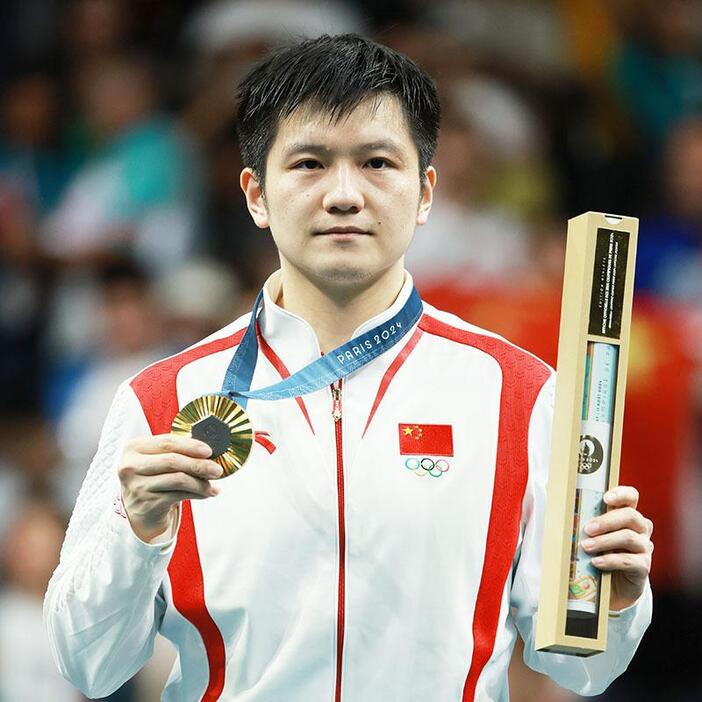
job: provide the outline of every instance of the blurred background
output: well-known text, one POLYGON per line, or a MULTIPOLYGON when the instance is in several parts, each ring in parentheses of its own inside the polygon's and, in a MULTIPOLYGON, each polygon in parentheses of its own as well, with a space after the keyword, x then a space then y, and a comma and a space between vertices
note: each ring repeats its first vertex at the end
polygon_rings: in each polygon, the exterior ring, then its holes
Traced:
MULTIPOLYGON (((4 0, 0 35, 0 697, 3 702, 78 701, 83 697, 58 677, 41 627, 41 602, 80 483, 93 455, 104 417, 117 384, 152 361, 188 346, 247 310, 257 289, 278 263, 270 237, 251 223, 238 184, 241 163, 234 131, 233 87, 255 59, 269 48, 297 37, 357 30, 412 56, 437 79, 445 113, 438 152, 439 184, 430 222, 419 229, 406 262, 426 300, 507 337, 555 365, 566 219, 589 209, 639 217, 641 226, 621 480, 641 489, 641 510, 655 521, 654 620, 629 671, 601 699, 610 702, 689 702, 702 700, 702 465, 700 455, 702 428, 702 0, 212 0, 4 0)), ((173 658, 168 644, 160 640, 152 663, 109 700, 156 702, 173 658)), ((514 656, 510 692, 515 702, 570 702, 579 699, 525 669, 514 656)))

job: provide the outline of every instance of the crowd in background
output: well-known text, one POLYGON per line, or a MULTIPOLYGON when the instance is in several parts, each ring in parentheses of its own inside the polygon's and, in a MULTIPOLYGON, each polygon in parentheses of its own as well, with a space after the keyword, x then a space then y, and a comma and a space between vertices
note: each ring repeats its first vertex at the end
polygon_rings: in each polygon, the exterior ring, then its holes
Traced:
MULTIPOLYGON (((59 552, 66 524, 117 384, 154 360, 187 347, 246 311, 267 275, 278 266, 270 234, 253 227, 239 187, 240 158, 235 133, 234 85, 268 48, 304 36, 352 31, 369 35, 413 57, 435 77, 442 97, 443 122, 435 163, 439 176, 431 218, 417 233, 406 263, 425 299, 527 347, 555 366, 566 219, 587 210, 638 216, 641 222, 621 481, 640 487, 642 511, 655 521, 654 621, 630 670, 601 698, 611 702, 689 702, 702 699, 699 653, 702 648, 702 429, 702 0, 334 0, 5 0, 0 33, 0 686, 1 702, 83 700, 56 672, 41 625, 42 597, 59 552)), ((157 701, 173 652, 160 640, 152 664, 109 700, 157 701)), ((568 702, 578 699, 514 662, 510 695, 517 702, 568 702)))

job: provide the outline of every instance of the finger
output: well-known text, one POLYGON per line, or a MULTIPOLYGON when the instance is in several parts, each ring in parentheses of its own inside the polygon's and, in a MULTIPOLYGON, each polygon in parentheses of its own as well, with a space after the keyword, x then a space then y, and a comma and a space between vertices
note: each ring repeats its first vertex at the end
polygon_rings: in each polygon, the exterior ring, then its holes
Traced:
POLYGON ((606 551, 619 552, 642 553, 649 553, 651 543, 647 536, 630 529, 623 529, 593 538, 582 540, 581 545, 587 553, 601 553, 606 551))
POLYGON ((178 472, 184 472, 198 478, 207 479, 220 478, 223 473, 223 468, 213 460, 196 459, 177 453, 167 453, 163 454, 141 454, 131 467, 132 471, 137 474, 147 476, 178 472))
POLYGON ((646 577, 650 570, 650 556, 645 554, 614 553, 598 556, 592 559, 592 564, 600 570, 605 571, 626 573, 627 575, 638 579, 642 579, 646 577))
POLYGON ((631 507, 623 507, 609 511, 590 521, 585 525, 584 530, 589 536, 593 536, 616 531, 622 529, 631 529, 640 533, 647 533, 648 529, 648 521, 635 509, 631 507))
MULTIPOLYGON (((183 491, 172 491, 174 492, 163 493, 161 494, 167 495, 171 504, 175 504, 184 500, 204 500, 214 496, 219 493, 207 494, 199 494, 183 491)), ((219 489, 213 486, 214 491, 219 489)))
POLYGON ((609 491, 604 494, 604 500, 607 505, 612 508, 625 507, 631 507, 636 508, 639 500, 639 493, 637 489, 632 486, 618 486, 609 491))
POLYGON ((204 442, 188 437, 171 434, 163 434, 135 439, 129 442, 127 448, 132 451, 143 454, 178 453, 197 458, 209 457, 212 453, 212 449, 204 442))
POLYGON ((209 497, 218 494, 219 488, 211 485, 209 481, 194 477, 186 473, 180 472, 162 474, 149 477, 144 486, 149 492, 156 493, 185 493, 196 496, 209 497))

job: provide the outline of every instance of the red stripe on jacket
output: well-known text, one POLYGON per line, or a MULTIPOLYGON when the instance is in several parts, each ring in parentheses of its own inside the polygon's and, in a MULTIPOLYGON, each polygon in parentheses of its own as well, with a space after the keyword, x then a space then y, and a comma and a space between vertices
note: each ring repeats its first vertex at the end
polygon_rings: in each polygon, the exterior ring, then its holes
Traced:
POLYGON ((364 429, 362 437, 365 435, 376 412, 391 382, 398 371, 417 344, 422 334, 421 328, 417 327, 399 353, 392 362, 386 371, 382 378, 364 429))
POLYGON ((275 452, 276 448, 275 444, 267 436, 260 432, 256 432, 254 440, 263 447, 271 454, 275 452))
MULTIPOLYGON (((214 702, 219 699, 224 687, 226 664, 225 645, 220 631, 208 611, 205 600, 204 581, 190 501, 186 500, 182 502, 181 522, 176 543, 168 568, 174 605, 181 615, 193 624, 201 635, 207 656, 209 671, 208 684, 201 698, 201 702, 214 702)), ((245 333, 243 329, 230 336, 203 344, 156 363, 144 370, 132 380, 131 385, 140 403, 152 433, 159 434, 169 433, 172 421, 179 409, 176 383, 178 374, 183 367, 194 361, 238 345, 245 333)))
MULTIPOLYGON (((264 355, 273 366, 282 379, 290 377, 290 372, 282 360, 271 347, 260 332, 260 327, 257 321, 256 330, 259 346, 264 355)), ((309 414, 302 396, 297 396, 295 399, 313 434, 315 433, 309 414)))
POLYGON ((473 702, 478 680, 494 649, 504 588, 514 557, 520 530, 522 505, 528 477, 528 433, 531 414, 538 395, 551 372, 543 362, 501 339, 457 328, 425 314, 418 325, 425 332, 476 348, 492 356, 499 364, 502 371, 502 387, 494 483, 484 561, 473 620, 473 654, 462 697, 462 702, 473 702))

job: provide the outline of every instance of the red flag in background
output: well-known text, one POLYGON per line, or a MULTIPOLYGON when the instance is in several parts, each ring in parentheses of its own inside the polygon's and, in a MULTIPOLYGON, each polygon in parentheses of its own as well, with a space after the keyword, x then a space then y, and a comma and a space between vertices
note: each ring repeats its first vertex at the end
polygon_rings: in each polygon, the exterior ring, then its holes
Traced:
MULTIPOLYGON (((658 591, 681 587, 685 571, 693 569, 690 554, 699 553, 699 542, 681 528, 683 510, 699 510, 689 489, 696 463, 696 379, 699 373, 700 323, 697 311, 679 304, 668 303, 636 293, 632 323, 626 404, 623 433, 620 484, 634 485, 640 492, 639 510, 654 522, 656 551, 651 579, 658 591)), ((561 290, 557 285, 551 289, 487 288, 467 290, 458 279, 419 287, 424 300, 473 323, 499 333, 552 364, 556 364, 559 329, 561 290)))
POLYGON ((453 456, 453 448, 452 429, 451 425, 419 424, 405 424, 398 424, 400 452, 403 456, 408 454, 417 455, 453 456))

